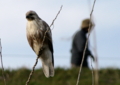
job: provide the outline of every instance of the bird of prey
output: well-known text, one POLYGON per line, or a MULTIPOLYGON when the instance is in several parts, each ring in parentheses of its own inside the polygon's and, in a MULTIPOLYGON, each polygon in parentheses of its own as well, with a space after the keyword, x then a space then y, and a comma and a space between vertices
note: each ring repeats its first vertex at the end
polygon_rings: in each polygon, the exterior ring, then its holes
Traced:
POLYGON ((33 50, 40 59, 42 61, 42 65, 43 71, 46 77, 53 77, 54 75, 54 63, 53 48, 52 39, 52 35, 49 25, 43 20, 39 17, 35 11, 28 11, 26 14, 27 24, 26 31, 27 37, 27 41, 28 39, 29 44, 33 50), (41 54, 40 55, 40 51, 42 43, 44 36, 45 36, 45 39, 43 43, 43 49, 41 54), (47 32, 46 35, 45 34, 46 30, 47 31, 47 32), (50 30, 48 31, 47 30, 50 30))

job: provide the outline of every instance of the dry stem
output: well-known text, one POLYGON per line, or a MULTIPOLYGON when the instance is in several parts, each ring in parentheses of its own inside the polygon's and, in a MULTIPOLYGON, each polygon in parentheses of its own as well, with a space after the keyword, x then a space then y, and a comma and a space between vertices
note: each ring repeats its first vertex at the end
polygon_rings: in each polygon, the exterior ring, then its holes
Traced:
POLYGON ((90 34, 91 27, 91 23, 92 19, 91 21, 93 11, 95 4, 96 0, 94 0, 94 1, 91 13, 90 14, 90 22, 88 32, 88 36, 86 41, 85 46, 83 53, 82 61, 80 67, 78 77, 76 85, 80 84, 79 83, 80 77, 81 72, 84 59, 85 53, 87 47, 90 34))
POLYGON ((92 85, 94 85, 94 70, 92 64, 92 60, 91 58, 91 62, 92 72, 92 85))
POLYGON ((1 60, 2 72, 3 77, 4 81, 4 84, 6 85, 6 80, 4 74, 4 68, 2 58, 2 50, 1 39, 0 40, 0 54, 1 60))
POLYGON ((98 59, 97 50, 96 41, 96 37, 95 28, 94 30, 94 47, 95 45, 94 50, 95 62, 95 85, 98 85, 99 80, 98 67, 98 59))

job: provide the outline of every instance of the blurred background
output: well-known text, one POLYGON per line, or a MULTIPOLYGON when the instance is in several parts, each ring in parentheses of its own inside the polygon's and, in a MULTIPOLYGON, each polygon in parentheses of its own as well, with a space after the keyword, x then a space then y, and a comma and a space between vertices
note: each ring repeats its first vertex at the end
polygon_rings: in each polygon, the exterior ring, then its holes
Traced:
MULTIPOLYGON (((1 1, 0 2, 0 35, 2 46, 2 52, 4 68, 9 68, 14 69, 22 67, 30 68, 31 69, 34 64, 36 59, 36 55, 35 54, 30 47, 27 40, 26 35, 26 25, 27 19, 26 21, 25 15, 27 11, 32 10, 36 11, 38 15, 50 25, 55 17, 59 10, 61 5, 63 5, 61 12, 57 18, 54 24, 54 28, 52 31, 53 41, 54 51, 55 67, 71 68, 70 67, 71 52, 70 54, 71 47, 72 37, 77 30, 79 30, 80 25, 82 20, 90 17, 91 7, 92 9, 93 0, 75 0, 77 1, 69 0, 70 1, 62 0, 54 0, 50 1, 46 0, 19 0, 21 1, 13 0, 3 0, 1 1)), ((95 45, 94 41, 94 37, 96 37, 96 41, 98 58, 98 67, 101 68, 120 68, 120 37, 119 39, 120 33, 120 23, 119 25, 120 19, 120 0, 97 0, 95 6, 93 13, 93 17, 95 24, 95 30, 92 31, 90 37, 90 46, 89 48, 91 49, 93 54, 94 54, 95 45), (97 33, 96 34, 95 36, 93 32, 97 33)), ((41 62, 39 62, 36 68, 40 68, 41 66, 41 62)), ((90 68, 91 68, 91 59, 88 59, 90 68)), ((95 63, 93 61, 93 67, 95 63)))

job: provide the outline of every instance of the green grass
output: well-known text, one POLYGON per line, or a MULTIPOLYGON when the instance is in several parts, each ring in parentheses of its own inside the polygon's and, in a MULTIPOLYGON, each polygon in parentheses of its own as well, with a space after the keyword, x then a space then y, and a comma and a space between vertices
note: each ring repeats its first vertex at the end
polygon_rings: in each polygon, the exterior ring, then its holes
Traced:
MULTIPOLYGON (((42 69, 39 69, 35 70, 35 71, 29 84, 30 85, 76 85, 77 77, 78 77, 78 73, 79 69, 70 69, 56 68, 55 71, 55 76, 51 78, 46 78, 43 73, 42 69)), ((22 69, 12 70, 8 70, 10 69, 5 70, 5 76, 7 84, 8 85, 25 85, 26 82, 28 78, 30 71, 29 69, 21 68, 22 69)), ((120 70, 118 69, 103 69, 99 70, 99 85, 120 85, 120 70)), ((92 74, 91 70, 85 68, 83 69, 82 69, 79 85, 92 85, 92 74)), ((4 85, 4 82, 2 76, 2 72, 0 69, 0 85, 4 85)))

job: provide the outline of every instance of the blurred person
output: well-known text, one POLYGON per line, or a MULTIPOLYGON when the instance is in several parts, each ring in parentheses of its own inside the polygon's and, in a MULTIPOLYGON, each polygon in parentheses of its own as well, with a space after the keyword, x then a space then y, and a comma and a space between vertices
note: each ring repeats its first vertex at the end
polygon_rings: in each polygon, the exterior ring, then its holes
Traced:
MULTIPOLYGON (((86 36, 87 36, 88 31, 89 27, 90 19, 87 19, 83 20, 79 31, 76 32, 73 38, 72 46, 71 53, 72 54, 71 59, 71 67, 79 67, 82 61, 83 54, 86 42, 87 38, 86 36)), ((91 59, 92 57, 94 61, 94 58, 91 52, 88 47, 88 44, 87 46, 84 58, 83 65, 81 66, 89 68, 88 67, 88 61, 87 60, 90 55, 91 59)), ((91 29, 93 27, 93 23, 91 23, 91 29)))

